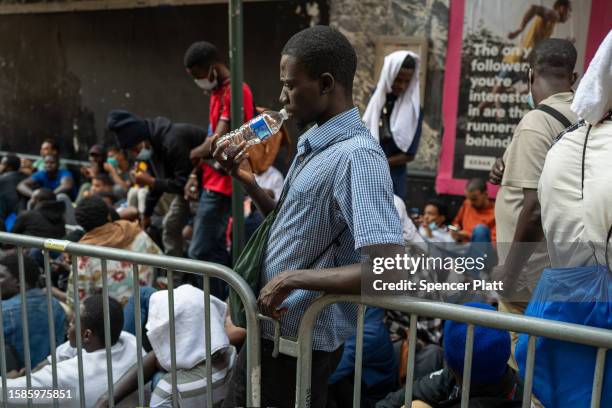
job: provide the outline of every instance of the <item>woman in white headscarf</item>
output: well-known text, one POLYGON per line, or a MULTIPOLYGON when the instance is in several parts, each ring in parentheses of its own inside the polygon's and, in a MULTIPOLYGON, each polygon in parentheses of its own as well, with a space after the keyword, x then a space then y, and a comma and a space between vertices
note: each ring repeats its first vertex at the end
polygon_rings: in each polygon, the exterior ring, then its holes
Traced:
POLYGON ((385 57, 378 84, 367 106, 363 119, 374 138, 379 141, 388 160, 395 194, 404 199, 406 198, 406 164, 414 159, 420 139, 422 117, 420 108, 419 81, 419 56, 411 51, 402 50, 391 53, 385 57))

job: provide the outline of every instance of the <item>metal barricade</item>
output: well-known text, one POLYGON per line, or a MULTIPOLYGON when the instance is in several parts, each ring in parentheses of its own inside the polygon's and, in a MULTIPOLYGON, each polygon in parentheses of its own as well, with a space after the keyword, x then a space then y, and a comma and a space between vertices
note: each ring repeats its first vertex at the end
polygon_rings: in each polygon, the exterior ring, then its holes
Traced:
POLYGON ((314 324, 319 313, 328 305, 341 302, 359 304, 357 327, 355 372, 353 400, 353 407, 360 407, 363 339, 365 305, 400 311, 410 314, 410 325, 408 343, 407 372, 404 403, 406 407, 411 407, 415 357, 415 351, 417 328, 417 316, 434 317, 466 323, 467 327, 461 403, 461 408, 467 408, 469 400, 473 345, 475 325, 529 334, 525 381, 522 407, 527 408, 531 406, 536 337, 544 337, 592 346, 598 348, 591 399, 591 408, 599 408, 603 382, 606 351, 612 348, 612 330, 598 328, 549 320, 438 302, 428 302, 413 298, 394 298, 348 295, 327 295, 316 300, 308 309, 300 321, 297 343, 285 338, 280 338, 280 352, 297 358, 296 387, 296 407, 302 408, 309 407, 311 390, 312 342, 314 324))
MULTIPOLYGON (((61 240, 46 239, 7 233, 0 233, 0 243, 16 246, 19 263, 19 277, 21 298, 26 300, 26 289, 23 257, 25 248, 36 248, 43 251, 44 259, 45 284, 47 291, 47 308, 50 339, 53 389, 57 389, 57 378, 56 344, 52 302, 50 256, 50 250, 70 254, 72 261, 72 280, 69 284, 73 285, 73 308, 75 316, 77 355, 78 361, 80 407, 91 406, 95 401, 85 401, 83 374, 83 348, 81 334, 80 309, 78 279, 77 256, 86 256, 100 259, 102 267, 102 281, 103 309, 109 406, 114 407, 112 367, 107 272, 107 260, 128 262, 133 264, 133 280, 132 284, 134 299, 137 349, 142 351, 141 306, 138 273, 138 265, 144 265, 167 270, 168 286, 172 395, 173 406, 178 408, 178 397, 174 316, 174 296, 173 273, 180 271, 203 276, 204 300, 206 361, 211 362, 210 319, 210 277, 218 278, 228 283, 239 295, 245 307, 247 319, 247 336, 246 340, 247 360, 247 400, 250 406, 260 406, 260 338, 255 297, 250 288, 243 279, 227 267, 217 264, 161 255, 148 254, 97 246, 83 245, 61 240)), ((27 302, 21 301, 21 307, 26 375, 27 387, 31 387, 32 369, 30 359, 29 330, 27 319, 27 302)), ((5 407, 8 400, 6 356, 5 350, 4 327, 0 302, 0 373, 2 377, 2 402, 5 407)), ((138 375, 138 398, 140 406, 145 406, 144 389, 143 358, 141 353, 136 353, 135 361, 138 375)), ((206 363, 207 397, 208 406, 212 408, 212 364, 206 363)), ((54 408, 59 406, 59 399, 53 399, 54 408)), ((28 399, 28 406, 32 406, 32 400, 28 399)))

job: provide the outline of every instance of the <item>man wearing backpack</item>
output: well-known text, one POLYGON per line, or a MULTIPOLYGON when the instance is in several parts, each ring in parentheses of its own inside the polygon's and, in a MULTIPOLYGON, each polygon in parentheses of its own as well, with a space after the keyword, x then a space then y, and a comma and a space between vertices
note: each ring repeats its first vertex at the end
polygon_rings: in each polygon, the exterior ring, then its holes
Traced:
MULTIPOLYGON (((529 104, 533 109, 523 117, 516 128, 511 142, 504 153, 503 160, 497 162, 492 170, 490 182, 502 185, 497 196, 495 209, 499 263, 491 279, 503 279, 505 283, 499 310, 513 313, 522 314, 544 268, 549 267, 550 263, 544 240, 537 193, 538 183, 547 153, 558 134, 571 124, 577 121, 577 116, 569 109, 573 99, 572 86, 576 79, 574 68, 577 57, 576 50, 572 43, 566 40, 553 38, 542 41, 530 55, 529 91, 529 104)), ((513 353, 517 338, 516 333, 512 333, 513 353)), ((512 360, 511 365, 516 368, 512 360)))

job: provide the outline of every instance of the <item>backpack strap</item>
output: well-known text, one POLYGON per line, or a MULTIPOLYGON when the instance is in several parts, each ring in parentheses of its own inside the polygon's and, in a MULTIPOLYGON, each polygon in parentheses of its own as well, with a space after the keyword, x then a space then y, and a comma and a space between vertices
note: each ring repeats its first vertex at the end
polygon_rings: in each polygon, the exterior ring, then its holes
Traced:
POLYGON ((548 105, 542 104, 541 104, 536 107, 536 109, 547 113, 552 116, 556 119, 566 128, 570 127, 572 124, 567 117, 557 110, 548 105))
POLYGON ((608 271, 612 272, 608 256, 609 244, 610 239, 612 236, 612 226, 611 226, 608 232, 605 245, 606 245, 605 250, 606 266, 607 264, 608 271))

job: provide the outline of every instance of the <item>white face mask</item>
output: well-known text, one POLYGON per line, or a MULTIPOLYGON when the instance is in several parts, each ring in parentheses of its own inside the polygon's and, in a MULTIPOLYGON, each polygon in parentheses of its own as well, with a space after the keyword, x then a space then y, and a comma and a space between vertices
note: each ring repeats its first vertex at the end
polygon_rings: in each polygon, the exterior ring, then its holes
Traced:
POLYGON ((149 148, 143 147, 138 154, 135 159, 141 161, 147 161, 151 159, 152 155, 152 150, 149 148))
POLYGON ((531 88, 532 76, 532 71, 530 67, 528 77, 528 88, 529 90, 527 103, 531 109, 535 109, 536 105, 534 100, 531 88))
POLYGON ((216 71, 213 71, 214 75, 214 80, 212 81, 209 80, 210 74, 210 70, 212 70, 212 65, 206 78, 197 79, 194 79, 194 83, 195 82, 197 86, 206 91, 210 91, 217 87, 218 84, 217 75, 216 71))

